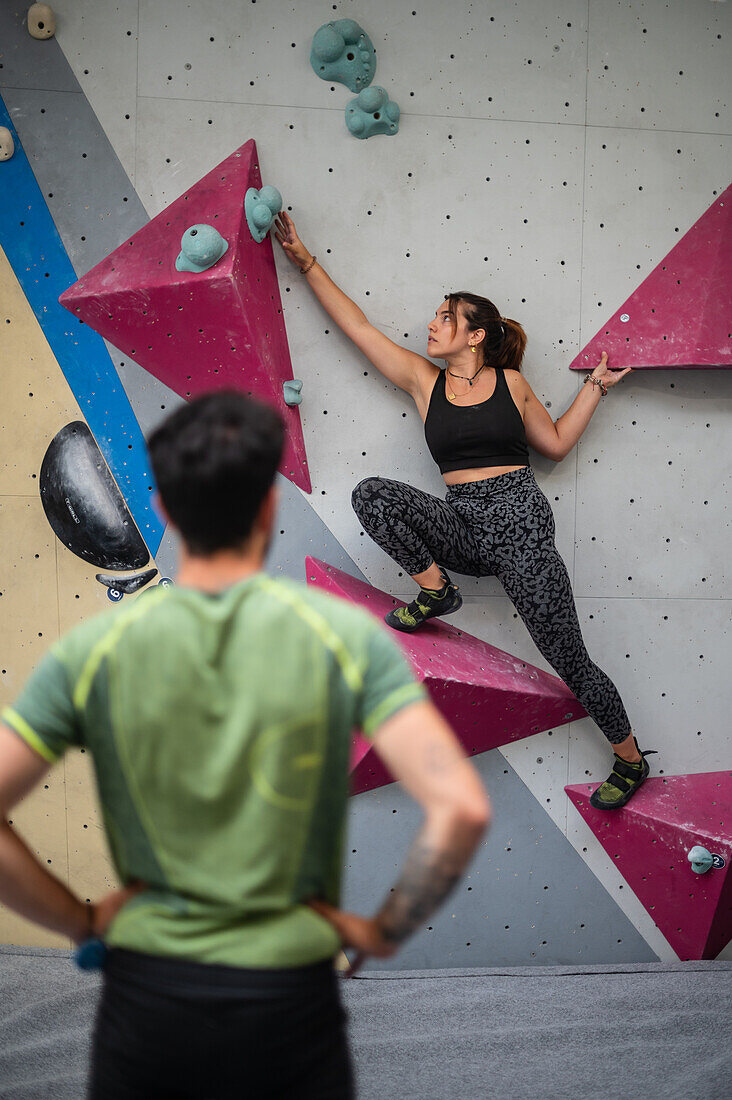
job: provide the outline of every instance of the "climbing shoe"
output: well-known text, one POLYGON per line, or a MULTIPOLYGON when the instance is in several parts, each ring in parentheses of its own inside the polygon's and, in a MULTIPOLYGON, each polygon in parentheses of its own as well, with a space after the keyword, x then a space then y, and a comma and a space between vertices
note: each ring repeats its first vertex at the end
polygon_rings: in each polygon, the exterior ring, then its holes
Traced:
MULTIPOLYGON (((595 808, 602 810, 613 810, 618 809, 625 805, 646 779, 650 770, 649 765, 645 759, 647 755, 655 754, 657 750, 648 750, 641 753, 641 761, 633 763, 625 760, 614 753, 614 766, 611 774, 606 781, 595 790, 590 799, 590 804, 595 808)), ((636 741, 636 748, 640 751, 636 741)))
POLYGON ((390 627, 405 632, 412 632, 430 618, 450 614, 459 610, 463 602, 458 589, 443 570, 442 575, 445 581, 442 589, 434 590, 421 588, 417 598, 407 606, 394 609, 385 616, 385 621, 390 627))

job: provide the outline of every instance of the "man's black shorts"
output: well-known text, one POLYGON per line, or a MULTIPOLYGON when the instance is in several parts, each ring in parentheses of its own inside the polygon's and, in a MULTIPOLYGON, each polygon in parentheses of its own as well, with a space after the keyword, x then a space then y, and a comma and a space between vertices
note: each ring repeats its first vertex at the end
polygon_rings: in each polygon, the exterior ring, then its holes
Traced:
POLYGON ((332 961, 288 970, 257 970, 205 965, 114 949, 109 952, 94 1032, 89 1100, 223 1100, 248 1098, 265 1100, 350 1100, 354 1095, 346 1034, 346 1018, 332 961))

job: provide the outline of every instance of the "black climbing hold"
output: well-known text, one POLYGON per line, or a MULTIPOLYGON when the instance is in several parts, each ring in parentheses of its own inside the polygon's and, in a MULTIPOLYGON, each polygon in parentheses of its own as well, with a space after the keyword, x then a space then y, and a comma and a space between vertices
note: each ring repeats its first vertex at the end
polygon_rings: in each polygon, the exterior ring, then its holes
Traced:
POLYGON ((149 562, 150 556, 124 500, 90 431, 84 422, 77 421, 66 425, 52 440, 45 454, 40 473, 40 495, 46 516, 57 537, 75 554, 98 568, 127 570, 141 568, 149 562))
POLYGON ((142 573, 129 576, 122 576, 100 573, 96 574, 96 579, 108 588, 127 594, 134 593, 146 585, 153 577, 157 575, 157 570, 153 568, 142 573))

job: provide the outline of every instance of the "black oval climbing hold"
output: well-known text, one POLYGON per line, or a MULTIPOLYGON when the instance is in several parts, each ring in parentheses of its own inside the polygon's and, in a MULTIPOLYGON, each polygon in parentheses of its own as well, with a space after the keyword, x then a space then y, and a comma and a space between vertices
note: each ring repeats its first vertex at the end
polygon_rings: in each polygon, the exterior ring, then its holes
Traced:
POLYGON ((46 516, 57 537, 75 554, 98 568, 127 570, 141 568, 149 562, 150 556, 119 489, 87 425, 78 421, 66 425, 52 440, 45 454, 40 473, 40 495, 46 516))

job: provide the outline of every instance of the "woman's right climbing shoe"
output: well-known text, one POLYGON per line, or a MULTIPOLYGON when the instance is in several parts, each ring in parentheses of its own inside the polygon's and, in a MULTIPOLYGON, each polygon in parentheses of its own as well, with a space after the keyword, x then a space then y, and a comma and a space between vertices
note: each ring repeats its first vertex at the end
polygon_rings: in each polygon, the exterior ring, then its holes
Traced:
POLYGON ((390 627, 405 632, 412 632, 430 618, 447 615, 459 610, 463 602, 458 589, 443 570, 442 574, 446 582, 440 590, 432 590, 421 588, 417 598, 407 606, 394 609, 385 616, 385 621, 390 627))

